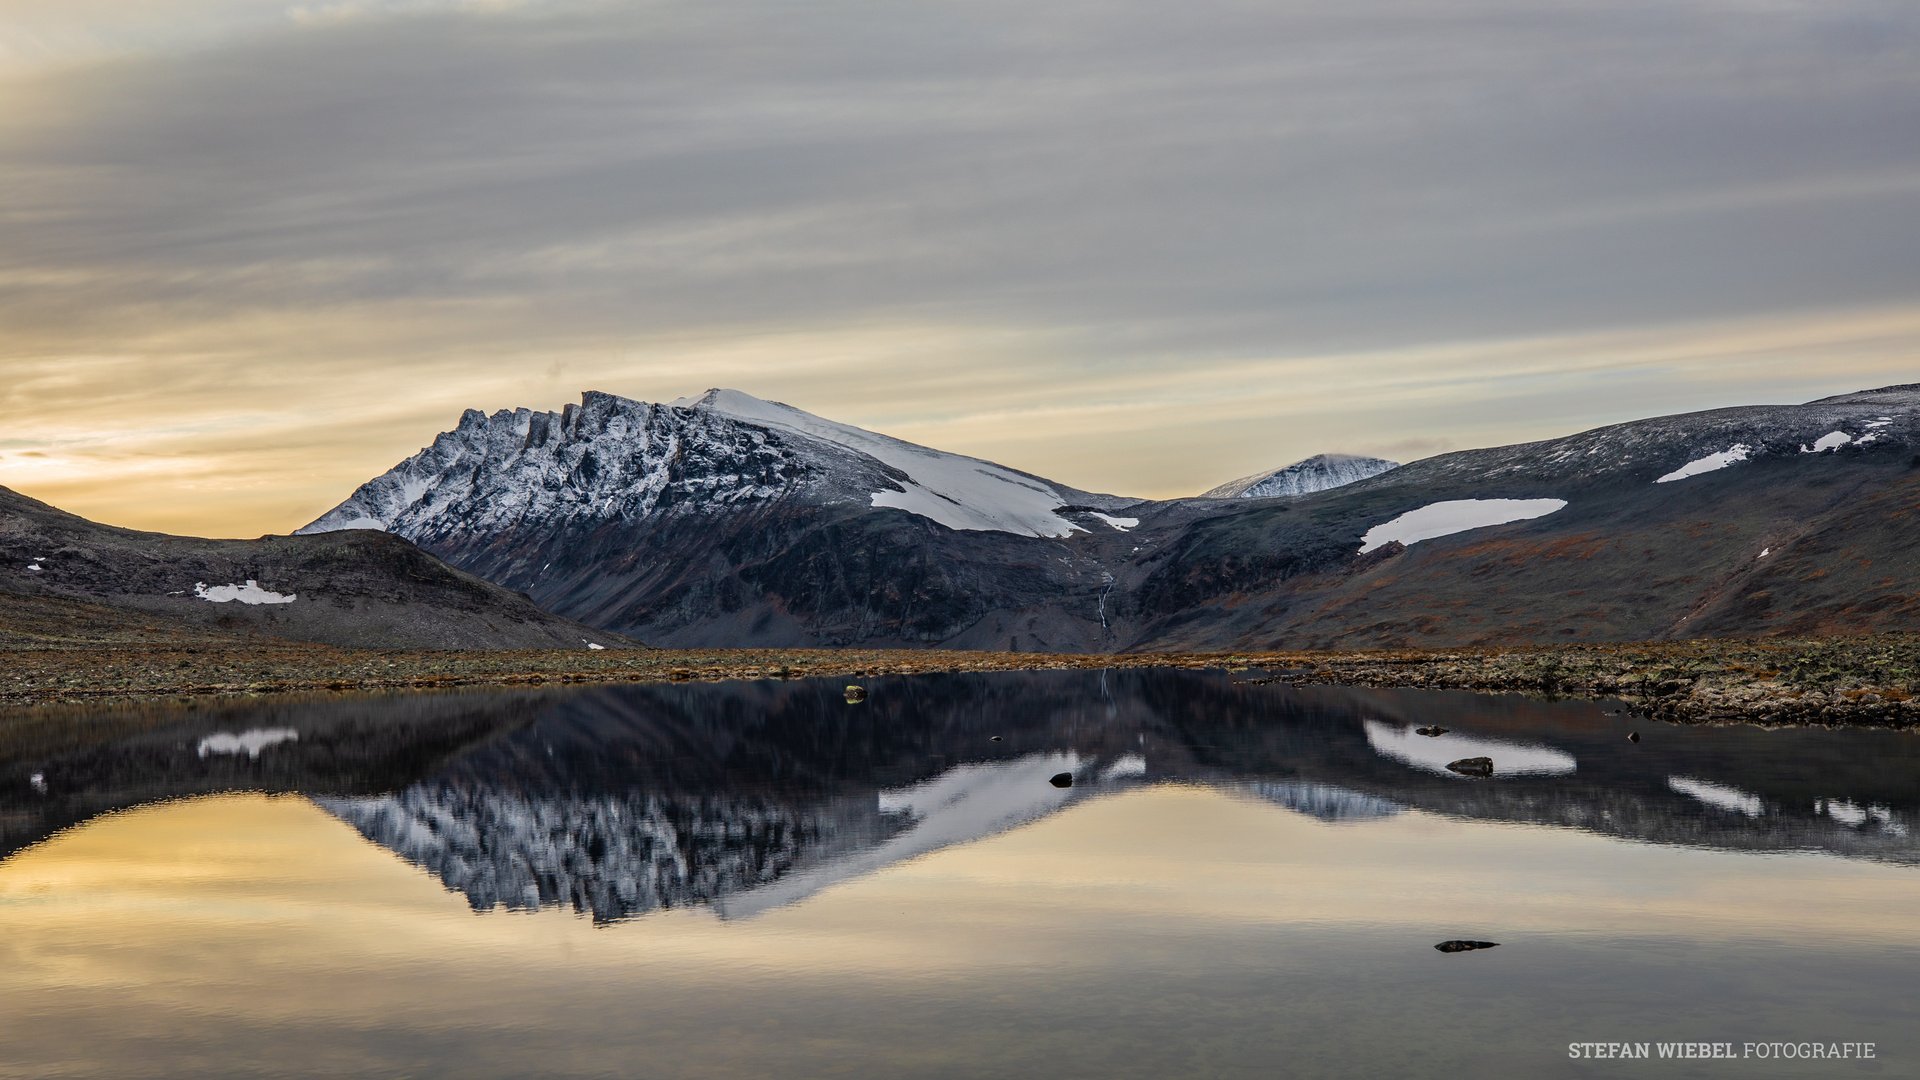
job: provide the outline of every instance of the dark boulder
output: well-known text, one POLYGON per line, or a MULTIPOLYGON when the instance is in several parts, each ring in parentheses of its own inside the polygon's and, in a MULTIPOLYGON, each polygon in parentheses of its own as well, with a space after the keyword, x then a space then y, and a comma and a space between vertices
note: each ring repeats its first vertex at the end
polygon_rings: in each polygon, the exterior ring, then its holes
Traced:
POLYGON ((1497 947, 1498 943, 1482 941, 1456 939, 1441 942, 1434 946, 1436 950, 1445 953, 1454 953, 1487 949, 1497 947))

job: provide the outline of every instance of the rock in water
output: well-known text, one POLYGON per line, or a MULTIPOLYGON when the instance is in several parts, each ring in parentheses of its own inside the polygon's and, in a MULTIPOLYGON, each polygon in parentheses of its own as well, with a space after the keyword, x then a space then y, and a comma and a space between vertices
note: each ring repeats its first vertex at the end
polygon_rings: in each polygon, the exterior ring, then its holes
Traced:
POLYGON ((995 735, 990 738, 990 741, 997 742, 1002 742, 1003 740, 1002 736, 995 735))
POLYGON ((1630 742, 1637 743, 1641 740, 1641 738, 1638 732, 1634 731, 1628 735, 1628 739, 1630 742))
POLYGON ((1432 726, 1421 727, 1416 729, 1416 733, 1424 736, 1437 737, 1445 734, 1450 730, 1438 725, 1430 725, 1432 726))
POLYGON ((1445 953, 1454 953, 1487 949, 1497 947, 1498 943, 1479 941, 1455 939, 1442 942, 1435 945, 1436 950, 1445 953))
POLYGON ((1073 782, 1073 775, 1069 772, 1063 772, 1057 774, 1050 778, 1050 783, 1057 788, 1068 788, 1072 786, 1073 782))
POLYGON ((858 703, 866 700, 868 693, 864 687, 857 685, 848 685, 845 689, 845 700, 849 703, 858 703))
POLYGON ((1485 777, 1493 774, 1494 769, 1492 760, 1487 757, 1474 757, 1456 760, 1446 765, 1447 769, 1464 775, 1485 777))

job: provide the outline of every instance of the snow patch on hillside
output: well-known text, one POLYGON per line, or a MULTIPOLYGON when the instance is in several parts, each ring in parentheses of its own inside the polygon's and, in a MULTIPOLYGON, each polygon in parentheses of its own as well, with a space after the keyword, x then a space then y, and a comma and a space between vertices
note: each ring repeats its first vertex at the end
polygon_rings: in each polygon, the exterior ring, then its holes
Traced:
POLYGON ((999 531, 1038 537, 1063 537, 1085 529, 1053 512, 1067 501, 1046 482, 990 462, 936 450, 819 417, 779 402, 765 401, 736 390, 714 389, 697 398, 681 398, 667 404, 674 407, 700 409, 760 424, 794 431, 868 455, 906 474, 902 491, 885 490, 872 493, 872 506, 904 509, 956 530, 999 531))
POLYGON ((1818 453, 1837 449, 1853 441, 1852 436, 1842 431, 1836 430, 1818 438, 1810 448, 1802 444, 1801 453, 1818 453))
POLYGON ((1718 470, 1748 459, 1753 449, 1745 444, 1736 444, 1727 450, 1690 461, 1681 467, 1656 479, 1655 483, 1667 483, 1718 470))
POLYGON ((260 587, 255 580, 249 579, 242 585, 228 584, 208 587, 205 583, 196 583, 194 593, 196 597, 216 603, 238 602, 250 605, 268 605, 293 603, 297 598, 297 594, 280 594, 260 587))
POLYGON ((1138 526, 1140 522, 1138 518, 1110 516, 1106 514, 1092 511, 1090 516, 1098 518, 1114 529, 1124 532, 1138 526))
POLYGON ((1363 554, 1395 541, 1409 546, 1420 541, 1485 527, 1541 517, 1556 512, 1568 505, 1565 499, 1475 499, 1442 501, 1409 511, 1370 529, 1363 537, 1363 546, 1358 550, 1363 554))

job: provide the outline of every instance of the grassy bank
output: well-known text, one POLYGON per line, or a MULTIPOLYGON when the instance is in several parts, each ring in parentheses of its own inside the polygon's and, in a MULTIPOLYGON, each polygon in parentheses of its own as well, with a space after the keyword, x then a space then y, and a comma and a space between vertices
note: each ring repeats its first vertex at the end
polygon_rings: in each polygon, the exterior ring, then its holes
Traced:
POLYGON ((1267 682, 1442 689, 1624 698, 1637 713, 1680 722, 1836 723, 1920 727, 1920 638, 1902 634, 1824 640, 1692 641, 1566 647, 1101 655, 887 650, 387 651, 211 637, 141 641, 136 635, 98 642, 21 643, 0 647, 0 706, 165 698, 350 690, 805 677, 855 678, 888 674, 1137 667, 1227 668, 1267 682))

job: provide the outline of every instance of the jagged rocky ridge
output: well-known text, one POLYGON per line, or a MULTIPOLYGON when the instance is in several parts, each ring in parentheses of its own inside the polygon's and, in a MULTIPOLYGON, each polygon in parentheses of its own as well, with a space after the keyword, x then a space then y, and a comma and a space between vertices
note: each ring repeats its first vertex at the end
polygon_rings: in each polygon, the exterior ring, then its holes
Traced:
POLYGON ((1920 626, 1920 543, 1902 523, 1920 507, 1911 464, 1920 445, 1920 391, 1901 385, 1799 405, 1745 407, 1637 421, 1536 443, 1439 455, 1324 490, 1280 497, 1136 501, 1087 493, 988 463, 921 448, 728 390, 658 406, 592 393, 560 413, 478 413, 302 531, 381 527, 575 619, 667 646, 930 645, 1045 651, 1338 647, 1873 631, 1920 626), (1455 521, 1451 529, 1369 540, 1413 510, 1455 521), (1531 506, 1524 514, 1495 515, 1487 506, 1531 506))

